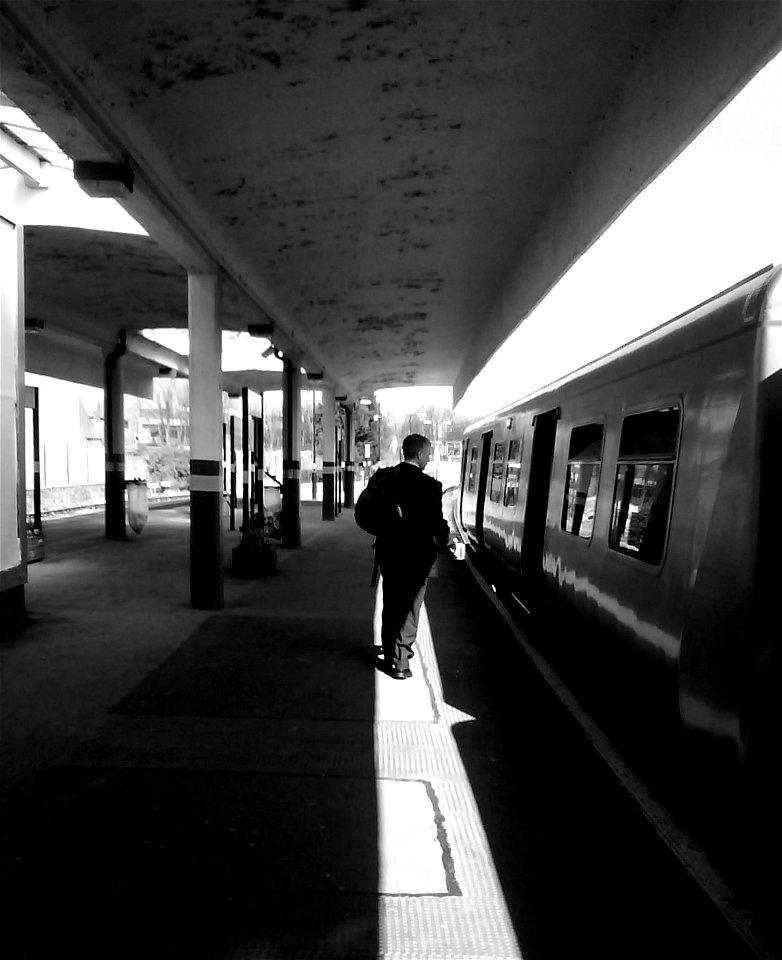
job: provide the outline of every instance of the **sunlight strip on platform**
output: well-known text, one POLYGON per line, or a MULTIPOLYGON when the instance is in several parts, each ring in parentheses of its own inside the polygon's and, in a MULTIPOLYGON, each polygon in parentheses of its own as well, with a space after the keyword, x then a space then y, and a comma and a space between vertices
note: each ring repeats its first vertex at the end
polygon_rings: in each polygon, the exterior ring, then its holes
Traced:
MULTIPOLYGON (((522 956, 476 802, 452 732, 452 726, 475 719, 445 702, 425 602, 420 615, 412 678, 400 682, 376 670, 374 735, 378 820, 378 905, 379 957, 411 955, 438 957, 491 956, 497 960, 521 960, 522 956)), ((382 603, 382 579, 377 588, 373 624, 375 644, 379 650, 382 603)))

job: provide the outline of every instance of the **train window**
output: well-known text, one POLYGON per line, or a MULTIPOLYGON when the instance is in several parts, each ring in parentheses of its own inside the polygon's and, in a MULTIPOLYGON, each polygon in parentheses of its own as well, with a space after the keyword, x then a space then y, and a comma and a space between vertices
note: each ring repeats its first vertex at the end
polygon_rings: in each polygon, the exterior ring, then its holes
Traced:
POLYGON ((478 469, 477 471, 478 447, 473 447, 470 452, 469 469, 467 487, 468 492, 475 492, 477 483, 478 469))
POLYGON ((593 531, 603 440, 603 424, 587 424, 572 428, 570 437, 567 470, 561 524, 561 529, 584 539, 590 539, 593 531))
POLYGON ((659 564, 662 560, 670 510, 673 477, 680 420, 680 409, 671 407, 626 417, 623 423, 619 449, 609 543, 612 549, 653 565, 659 564))
POLYGON ((521 463, 521 440, 512 440, 509 445, 507 469, 505 482, 504 505, 512 507, 517 504, 521 463))
POLYGON ((489 497, 492 502, 500 502, 503 486, 505 463, 505 451, 506 447, 505 443, 495 443, 492 464, 492 471, 489 497))

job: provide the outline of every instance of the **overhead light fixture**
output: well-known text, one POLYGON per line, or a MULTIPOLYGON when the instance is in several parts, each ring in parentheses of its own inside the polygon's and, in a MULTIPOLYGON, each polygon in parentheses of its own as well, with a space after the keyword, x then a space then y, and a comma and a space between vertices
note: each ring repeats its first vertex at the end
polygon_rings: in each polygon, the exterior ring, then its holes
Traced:
POLYGON ((29 317, 25 317, 25 331, 31 333, 38 333, 43 331, 45 326, 44 320, 37 318, 29 317))
POLYGON ((133 192, 134 172, 131 167, 125 164, 97 161, 74 160, 73 166, 74 178, 82 189, 90 196, 96 198, 103 198, 122 199, 127 197, 133 192))
POLYGON ((360 405, 365 406, 370 406, 372 405, 372 401, 370 398, 362 397, 359 401, 360 405))
POLYGON ((322 380, 324 375, 322 371, 310 372, 308 371, 306 375, 308 380, 315 380, 317 381, 322 380))

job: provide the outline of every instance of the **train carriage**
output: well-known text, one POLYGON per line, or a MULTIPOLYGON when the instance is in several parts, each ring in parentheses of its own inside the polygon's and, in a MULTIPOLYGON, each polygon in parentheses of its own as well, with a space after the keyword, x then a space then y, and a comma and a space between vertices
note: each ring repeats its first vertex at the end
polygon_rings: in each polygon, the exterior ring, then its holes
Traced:
POLYGON ((782 289, 779 267, 770 266, 593 363, 470 426, 465 432, 460 488, 455 503, 455 521, 468 550, 507 601, 567 627, 553 630, 555 640, 599 664, 608 686, 624 687, 618 700, 633 702, 640 676, 674 721, 724 747, 736 758, 750 755, 777 767, 782 690, 775 593, 780 583, 779 439, 782 422, 782 289))

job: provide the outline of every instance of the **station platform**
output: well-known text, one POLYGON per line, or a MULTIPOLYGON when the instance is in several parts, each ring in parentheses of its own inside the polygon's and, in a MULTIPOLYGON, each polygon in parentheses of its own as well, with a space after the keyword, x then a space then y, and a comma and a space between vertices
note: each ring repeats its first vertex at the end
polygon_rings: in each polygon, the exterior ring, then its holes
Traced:
POLYGON ((277 572, 257 581, 234 578, 228 568, 239 533, 225 534, 225 610, 200 612, 189 601, 189 507, 154 509, 143 532, 122 544, 103 539, 103 516, 94 514, 48 522, 45 560, 29 567, 28 624, 2 641, 3 922, 0 949, 11 960, 69 955, 108 960, 320 960, 573 960, 577 957, 736 960, 757 956, 657 837, 515 641, 464 565, 445 552, 428 587, 411 679, 397 682, 374 668, 380 606, 370 583, 372 539, 358 529, 348 508, 334 522, 322 522, 320 504, 303 503, 301 548, 277 551, 277 572))

